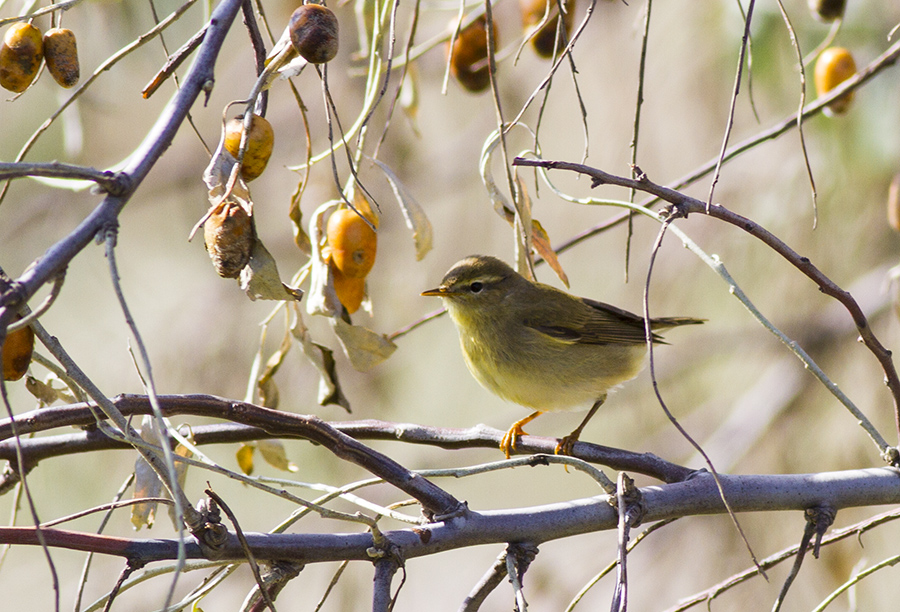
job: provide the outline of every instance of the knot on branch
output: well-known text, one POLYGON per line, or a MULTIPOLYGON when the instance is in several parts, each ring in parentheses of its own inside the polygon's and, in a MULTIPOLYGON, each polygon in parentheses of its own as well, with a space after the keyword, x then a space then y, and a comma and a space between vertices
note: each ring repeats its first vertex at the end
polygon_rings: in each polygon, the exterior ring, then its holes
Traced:
POLYGON ((896 468, 900 468, 900 450, 896 447, 887 447, 882 453, 882 457, 885 462, 889 465, 896 468))
POLYGON ((811 532, 815 537, 813 551, 813 556, 818 559, 821 540, 825 533, 831 526, 835 520, 837 511, 834 507, 826 505, 821 505, 806 509, 804 513, 807 523, 807 532, 811 532))
POLYGON ((197 507, 201 520, 197 526, 189 526, 192 534, 196 538, 204 553, 208 558, 215 559, 221 554, 223 546, 228 540, 229 536, 227 527, 221 523, 221 515, 218 505, 214 499, 204 499, 197 503, 197 507))
POLYGON ((634 480, 626 475, 624 472, 620 472, 617 481, 617 490, 616 495, 608 497, 608 503, 619 511, 626 524, 630 528, 636 527, 641 524, 645 511, 641 490, 634 485, 634 480))

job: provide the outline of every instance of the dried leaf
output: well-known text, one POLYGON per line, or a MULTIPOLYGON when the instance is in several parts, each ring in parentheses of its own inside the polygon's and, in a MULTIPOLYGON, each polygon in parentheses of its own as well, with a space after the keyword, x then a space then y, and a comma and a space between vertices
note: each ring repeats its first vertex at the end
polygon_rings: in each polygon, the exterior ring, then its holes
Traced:
POLYGON ((252 202, 248 186, 239 173, 234 173, 234 168, 238 161, 224 148, 225 128, 223 124, 218 145, 207 168, 204 170, 203 179, 209 190, 208 196, 211 207, 217 206, 224 198, 236 202, 243 206, 248 214, 252 217, 252 202), (232 174, 236 174, 229 193, 228 188, 232 178, 232 174))
POLYGON ((302 212, 300 206, 300 195, 302 192, 302 180, 296 191, 292 196, 289 211, 289 219, 291 220, 292 230, 294 237, 294 241, 297 246, 304 255, 311 256, 312 252, 311 242, 309 236, 304 229, 303 225, 302 212))
POLYGON ((348 401, 341 391, 335 367, 335 362, 332 351, 326 347, 313 342, 300 316, 299 310, 295 309, 296 318, 290 330, 292 334, 300 343, 301 348, 304 354, 317 370, 320 376, 318 396, 318 403, 323 406, 333 404, 342 406, 348 413, 352 412, 348 401))
POLYGON ((253 473, 254 465, 253 456, 255 448, 253 444, 242 444, 236 453, 236 459, 239 467, 244 474, 249 476, 253 473))
POLYGON ((532 222, 530 201, 525 190, 523 182, 516 175, 515 179, 520 196, 512 205, 500 190, 495 182, 491 168, 493 153, 500 141, 499 131, 495 130, 486 140, 482 150, 479 165, 481 177, 497 214, 512 224, 516 230, 516 256, 518 271, 525 276, 534 280, 532 252, 532 222))
POLYGON ((401 108, 409 119, 414 132, 418 135, 417 119, 419 106, 419 86, 418 71, 415 63, 408 63, 405 77, 400 87, 398 99, 401 108))
POLYGON ((341 311, 341 306, 333 286, 333 280, 327 260, 327 252, 322 252, 326 244, 326 221, 330 212, 340 204, 341 200, 331 200, 318 207, 310 220, 310 228, 309 233, 312 248, 310 282, 309 294, 306 303, 306 309, 309 314, 333 317, 341 311))
POLYGON ((293 343, 291 335, 289 331, 284 334, 281 345, 278 350, 270 356, 263 371, 257 379, 257 388, 261 404, 268 408, 277 409, 279 398, 278 389, 273 379, 283 362, 293 343))
POLYGON ((375 158, 374 162, 382 169, 392 189, 406 221, 407 226, 412 230, 415 244, 417 261, 421 260, 433 246, 433 233, 432 226, 423 209, 396 175, 388 166, 375 158))
POLYGON ((25 382, 26 390, 34 396, 42 407, 50 405, 57 401, 61 401, 68 404, 75 403, 77 400, 66 385, 60 388, 55 387, 52 383, 60 380, 51 372, 43 382, 29 375, 26 378, 25 382))
POLYGON ((267 250, 258 238, 254 244, 248 264, 241 272, 240 279, 241 289, 246 292, 251 300, 261 299, 282 301, 287 300, 301 300, 303 293, 302 289, 289 287, 281 281, 275 260, 267 250))
POLYGON ((551 246, 549 236, 538 220, 532 219, 532 243, 535 250, 547 263, 554 271, 562 282, 568 289, 569 285, 568 278, 559 261, 556 253, 551 246))
MULTIPOLYGON (((159 497, 163 488, 162 484, 155 472, 143 458, 139 456, 135 463, 134 498, 153 497, 159 497)), ((155 519, 156 503, 140 503, 132 506, 131 521, 134 528, 138 530, 144 526, 152 527, 155 519)), ((149 443, 159 445, 159 439, 152 425, 152 417, 144 416, 141 423, 141 437, 149 443)))
POLYGON ((281 440, 272 439, 257 440, 257 447, 266 462, 278 469, 283 471, 294 472, 299 470, 298 466, 287 459, 285 448, 281 440))
POLYGON ((372 331, 364 327, 352 325, 339 318, 332 317, 331 321, 332 327, 353 367, 358 371, 365 372, 370 370, 388 358, 397 349, 396 345, 385 336, 372 331))
MULTIPOLYGON (((189 465, 184 462, 176 461, 175 464, 176 479, 179 487, 183 489, 189 465)), ((174 450, 174 454, 181 457, 190 458, 193 456, 193 452, 182 444, 178 444, 174 450)), ((175 514, 175 508, 173 504, 168 507, 169 518, 177 529, 180 523, 179 518, 175 514)), ((192 433, 186 438, 189 443, 193 444, 193 435, 192 433)), ((162 492, 164 496, 171 497, 165 488, 162 492)))

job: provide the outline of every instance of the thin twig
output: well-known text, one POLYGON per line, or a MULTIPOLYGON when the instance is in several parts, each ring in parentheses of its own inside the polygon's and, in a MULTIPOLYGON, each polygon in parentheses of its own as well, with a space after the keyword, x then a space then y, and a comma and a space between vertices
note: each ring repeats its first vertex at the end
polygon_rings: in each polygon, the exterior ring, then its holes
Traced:
POLYGON ((731 98, 728 118, 719 157, 711 183, 707 203, 707 207, 712 206, 715 187, 718 181, 719 175, 725 156, 729 139, 733 126, 737 100, 739 93, 748 42, 749 38, 753 12, 755 5, 755 0, 749 0, 739 54, 739 59, 736 74, 734 86, 731 98))

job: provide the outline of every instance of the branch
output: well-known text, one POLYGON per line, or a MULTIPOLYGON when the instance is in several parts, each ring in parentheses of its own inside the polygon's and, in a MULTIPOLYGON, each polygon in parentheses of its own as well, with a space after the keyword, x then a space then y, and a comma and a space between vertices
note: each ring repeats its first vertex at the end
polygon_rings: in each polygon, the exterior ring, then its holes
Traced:
MULTIPOLYGON (((372 561, 373 546, 380 551, 389 549, 401 559, 409 559, 477 545, 529 541, 537 544, 566 537, 617 528, 618 515, 606 495, 539 506, 475 512, 412 528, 380 532, 377 544, 371 533, 307 534, 275 534, 245 533, 247 543, 257 559, 294 561, 309 563, 349 560, 372 561)), ((814 474, 721 476, 723 488, 735 512, 803 510, 827 503, 837 509, 900 503, 899 470, 886 467, 814 474)), ((700 474, 687 482, 640 488, 645 510, 644 519, 647 523, 682 516, 723 514, 725 509, 713 478, 708 474, 700 474)), ((83 551, 91 551, 148 562, 176 559, 177 541, 164 539, 130 539, 43 528, 42 533, 48 546, 83 551)), ((38 545, 33 527, 0 527, 0 544, 38 545)), ((229 534, 217 560, 243 561, 247 554, 235 535, 229 534)), ((187 542, 186 552, 189 559, 204 559, 202 550, 196 542, 187 542)))
MULTIPOLYGON (((466 429, 454 429, 372 420, 326 423, 313 416, 301 416, 207 395, 160 395, 157 400, 164 416, 195 415, 229 420, 243 425, 203 425, 190 428, 196 445, 243 442, 271 438, 304 438, 323 443, 309 433, 319 428, 362 440, 387 440, 436 446, 444 449, 497 448, 504 432, 481 425, 466 429)), ((588 462, 647 475, 664 482, 680 482, 691 476, 695 470, 668 462, 650 453, 638 453, 582 442, 575 444, 573 456, 588 462)), ((26 472, 42 459, 89 451, 130 448, 127 444, 110 438, 93 429, 83 432, 20 440, 26 472)), ((15 416, 15 424, 21 436, 69 426, 88 427, 96 423, 90 404, 80 403, 63 406, 46 407, 15 416)), ((110 401, 125 416, 152 414, 149 399, 141 395, 119 395, 110 401)), ((558 439, 546 437, 523 436, 516 447, 519 454, 553 454, 558 439)), ((6 418, 0 421, 0 459, 15 461, 15 447, 11 439, 12 423, 6 418)))
MULTIPOLYGON (((190 396, 159 396, 159 405, 164 416, 189 414, 223 419, 243 424, 267 433, 263 436, 250 431, 251 437, 297 437, 320 444, 342 459, 360 466, 417 499, 430 512, 440 515, 447 515, 459 511, 463 506, 456 498, 422 477, 410 471, 388 457, 369 448, 315 416, 306 416, 263 408, 252 404, 203 395, 190 396)), ((84 426, 92 425, 96 422, 89 404, 77 404, 70 407, 46 408, 16 417, 15 424, 21 436, 50 427, 59 427, 65 423, 84 426)), ((124 415, 152 414, 147 396, 121 395, 112 400, 113 405, 124 415)), ((12 424, 7 418, 0 422, 0 440, 11 436, 12 424)), ((61 437, 55 439, 50 446, 59 449, 73 442, 73 437, 61 437)), ((102 434, 88 432, 76 435, 85 440, 99 440, 102 434)))

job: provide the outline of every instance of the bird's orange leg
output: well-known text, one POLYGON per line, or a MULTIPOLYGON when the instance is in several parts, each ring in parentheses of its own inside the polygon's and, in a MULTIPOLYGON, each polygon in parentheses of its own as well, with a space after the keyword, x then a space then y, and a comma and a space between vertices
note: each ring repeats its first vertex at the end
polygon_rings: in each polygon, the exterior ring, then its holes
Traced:
POLYGON ((540 411, 536 411, 528 416, 514 423, 505 434, 500 443, 500 449, 504 452, 507 459, 509 459, 512 451, 516 448, 517 437, 523 435, 528 435, 523 429, 523 427, 543 413, 540 411))
POLYGON ((577 428, 568 435, 560 439, 555 449, 554 453, 558 455, 571 455, 575 444, 579 439, 581 432, 588 422, 594 415, 606 399, 606 394, 594 403, 586 416, 577 428))

